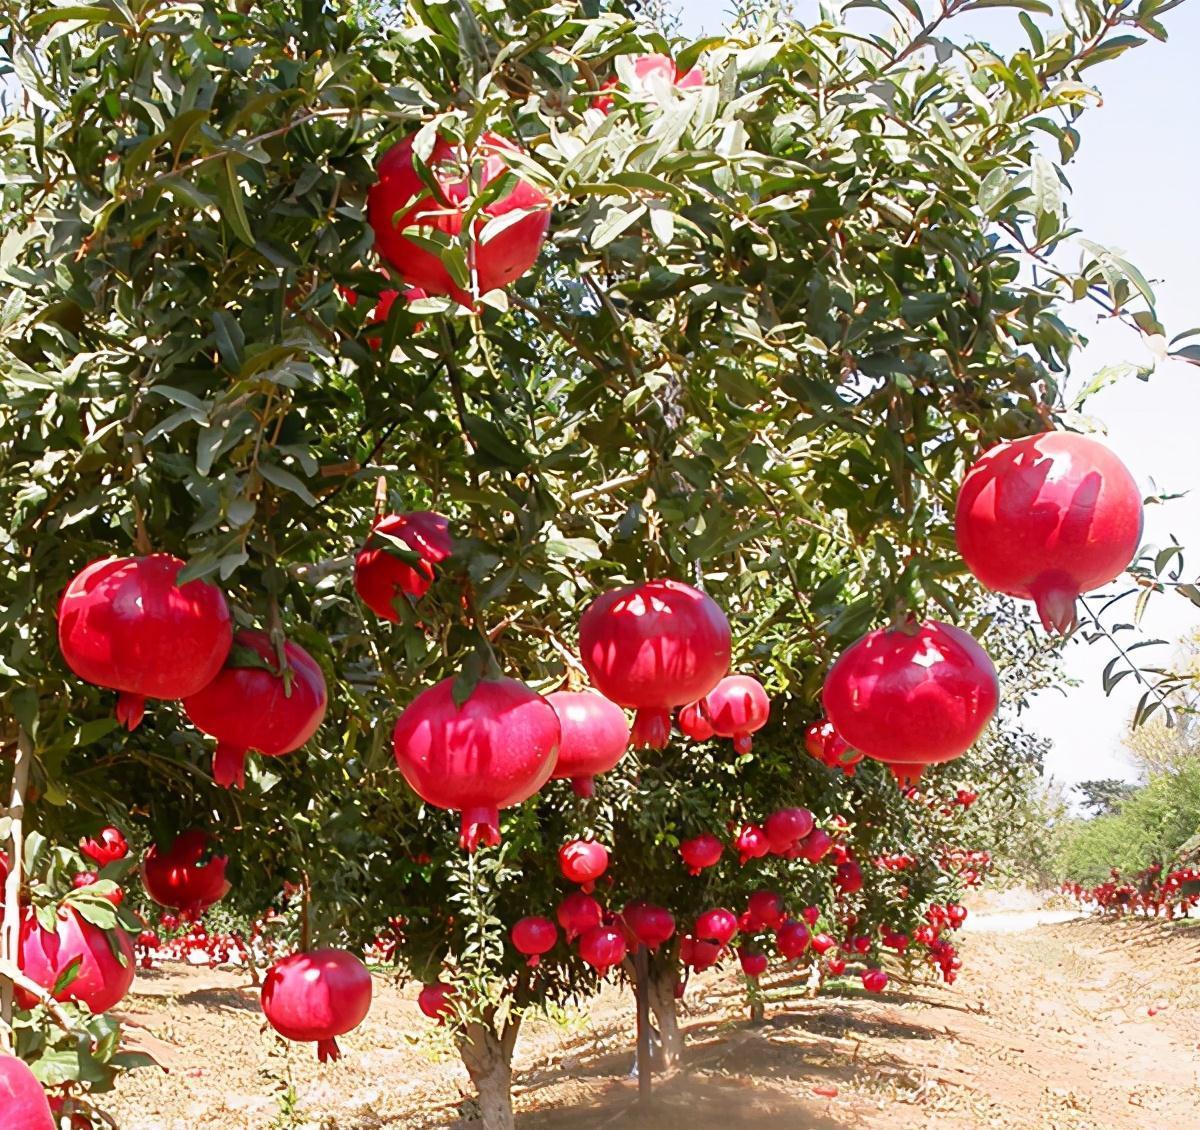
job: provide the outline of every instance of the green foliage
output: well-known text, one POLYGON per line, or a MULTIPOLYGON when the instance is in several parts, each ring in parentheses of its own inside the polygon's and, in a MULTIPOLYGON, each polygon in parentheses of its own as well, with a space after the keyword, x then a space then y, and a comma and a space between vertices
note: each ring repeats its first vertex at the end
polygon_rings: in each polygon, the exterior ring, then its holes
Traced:
POLYGON ((1074 788, 1079 792, 1083 806, 1090 811, 1093 816, 1108 815, 1118 812, 1124 802, 1136 793, 1137 787, 1132 783, 1118 779, 1109 778, 1081 782, 1074 788))

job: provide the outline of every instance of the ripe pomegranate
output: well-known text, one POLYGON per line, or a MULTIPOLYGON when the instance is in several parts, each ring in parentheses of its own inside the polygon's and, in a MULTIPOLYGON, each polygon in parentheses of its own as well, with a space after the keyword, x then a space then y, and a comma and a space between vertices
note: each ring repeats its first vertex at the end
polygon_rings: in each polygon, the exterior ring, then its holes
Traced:
POLYGON ((785 918, 786 910, 781 896, 774 891, 763 890, 753 893, 749 898, 747 904, 748 921, 751 931, 777 929, 785 918))
MULTIPOLYGON (((630 89, 642 95, 655 95, 660 101, 670 89, 684 90, 702 87, 705 83, 705 73, 698 65, 683 73, 672 58, 661 54, 649 54, 633 57, 633 83, 630 89)), ((601 85, 601 92, 592 100, 592 106, 607 115, 615 104, 614 97, 603 92, 616 88, 619 84, 618 76, 612 76, 601 85)))
POLYGON ((821 828, 814 828, 809 834, 797 843, 796 847, 799 857, 811 863, 819 863, 831 850, 834 842, 831 836, 821 828))
POLYGON ((232 631, 229 609, 219 588, 197 579, 178 587, 176 579, 185 562, 164 553, 132 558, 108 558, 92 562, 73 578, 61 597, 58 609, 58 644, 69 667, 85 681, 119 691, 116 716, 131 731, 141 723, 147 698, 179 699, 199 691, 217 675, 230 650, 232 631))
POLYGON ((675 934, 675 920, 670 912, 664 908, 641 902, 634 902, 626 906, 623 913, 624 922, 636 940, 653 952, 675 934))
POLYGON ((758 679, 743 675, 731 675, 721 679, 705 698, 705 712, 716 735, 733 739, 735 752, 743 756, 750 753, 752 745, 752 734, 762 728, 768 721, 770 712, 770 700, 758 679))
POLYGON ((565 897, 557 908, 556 915, 558 922, 565 931, 568 943, 574 940, 578 937, 593 928, 600 926, 603 920, 603 910, 600 904, 590 895, 580 892, 575 892, 565 897))
POLYGON ((287 1040, 317 1043, 318 1060, 323 1063, 340 1059, 340 1052, 335 1039, 359 1025, 368 1013, 372 995, 372 977, 360 959, 343 949, 326 948, 293 954, 274 963, 268 971, 262 987, 261 1002, 264 1014, 273 1028, 287 1040))
POLYGON ((876 993, 882 992, 888 984, 888 974, 880 969, 869 969, 862 972, 861 979, 864 989, 869 992, 876 993))
POLYGON ((595 881, 604 874, 608 866, 609 852, 604 846, 595 841, 575 840, 567 843, 559 851, 559 860, 562 873, 568 881, 579 884, 585 893, 589 893, 594 889, 595 881))
MULTIPOLYGON (((367 328, 376 329, 385 325, 396 300, 402 296, 402 291, 390 288, 380 290, 378 299, 365 323, 367 328)), ((418 287, 410 287, 403 290, 403 297, 407 305, 430 296, 425 291, 418 287)), ((339 284, 337 290, 350 307, 356 308, 359 296, 357 292, 350 288, 339 284)), ((379 350, 383 344, 383 337, 376 335, 371 335, 366 337, 367 345, 373 350, 379 350)), ((425 322, 418 322, 412 329, 418 334, 425 326, 425 322)), ((385 272, 381 272, 386 279, 391 277, 385 272)))
POLYGON ((674 580, 658 580, 605 592, 591 603, 580 621, 580 650, 583 663, 596 687, 616 704, 637 710, 632 737, 635 747, 664 748, 669 738, 671 709, 703 698, 728 670, 731 648, 730 628, 724 613, 706 594, 674 580))
MULTIPOLYGON (((118 927, 107 931, 90 923, 70 905, 58 907, 55 930, 49 931, 41 926, 32 907, 25 907, 21 918, 19 966, 32 980, 50 991, 63 980, 69 982, 52 995, 56 1000, 83 1003, 95 1014, 107 1012, 125 997, 134 979, 135 963, 133 947, 129 936, 118 927), (67 977, 69 969, 77 964, 74 976, 67 977)), ((22 1008, 33 1007, 33 998, 17 989, 17 999, 22 1008)))
POLYGON ((680 960, 683 965, 689 966, 697 972, 701 972, 715 964, 721 958, 723 946, 714 941, 697 939, 690 935, 685 935, 681 941, 680 952, 680 960))
POLYGON ((744 974, 748 979, 756 981, 768 969, 768 960, 765 954, 750 950, 743 946, 737 949, 739 961, 744 974))
POLYGON ((455 987, 439 981, 424 985, 417 999, 419 1009, 426 1016, 443 1024, 446 1018, 454 1013, 453 999, 456 995, 455 987))
POLYGON ((435 576, 434 566, 447 559, 454 549, 447 518, 429 510, 381 516, 375 520, 366 541, 355 558, 354 587, 362 601, 382 619, 394 622, 400 620, 395 603, 404 598, 420 599, 428 590, 435 576), (397 554, 396 540, 417 560, 406 560, 397 554))
POLYGON ((558 758, 552 776, 556 779, 570 779, 576 796, 587 797, 594 795, 594 777, 613 769, 628 749, 630 738, 630 728, 624 710, 596 692, 557 691, 545 697, 560 718, 561 738, 558 758))
POLYGON ((780 953, 786 960, 795 960, 802 956, 810 942, 810 934, 804 923, 790 920, 782 924, 776 934, 776 943, 780 953))
POLYGON ((821 915, 820 909, 815 906, 811 905, 804 908, 801 914, 802 919, 811 927, 816 925, 821 915))
POLYGON ((744 867, 751 858, 760 858, 770 853, 770 842, 765 832, 759 825, 749 824, 741 828, 735 840, 734 845, 739 854, 740 863, 744 867))
POLYGON ((579 950, 581 958, 596 969, 599 976, 604 977, 610 968, 621 963, 627 955, 627 948, 625 940, 620 931, 612 927, 598 925, 591 928, 579 938, 579 950))
POLYGON ((772 813, 767 819, 764 827, 772 853, 783 856, 814 829, 814 816, 809 810, 801 808, 785 808, 772 813))
POLYGON ((805 732, 805 746, 808 753, 817 760, 829 767, 841 769, 846 776, 853 776, 857 765, 864 758, 862 753, 851 748, 827 719, 822 719, 809 725, 805 732))
MULTIPOLYGON (((368 193, 368 217, 379 253, 406 282, 433 295, 449 295, 465 306, 474 306, 474 295, 455 281, 441 256, 418 245, 404 234, 405 228, 417 228, 425 236, 459 237, 463 229, 464 215, 477 193, 487 188, 492 182, 513 174, 505 154, 519 152, 515 145, 494 133, 484 132, 471 152, 439 136, 426 162, 438 189, 431 194, 413 163, 414 134, 389 149, 378 164, 379 180, 368 193)), ((512 188, 485 205, 471 224, 471 246, 468 258, 473 261, 480 295, 513 282, 534 266, 550 224, 550 202, 544 194, 528 182, 517 178, 512 188), (488 220, 520 215, 485 241, 479 238, 488 220)))
POLYGON ((811 937, 811 946, 815 953, 822 956, 836 945, 835 939, 829 935, 824 933, 819 933, 811 937))
POLYGON ((720 948, 726 946, 737 932, 738 926, 737 916, 725 908, 715 908, 704 912, 697 918, 692 935, 697 941, 715 941, 720 948))
POLYGON ((14 1056, 0 1053, 0 1123, 8 1130, 57 1130, 57 1124, 42 1086, 24 1061, 14 1056))
POLYGON ((120 830, 112 826, 107 826, 100 830, 98 838, 86 838, 80 840, 80 851, 86 857, 93 860, 100 868, 124 858, 128 853, 128 844, 120 830))
POLYGON ((536 967, 540 964, 540 957, 554 948, 558 939, 558 932, 554 923, 545 917, 532 916, 519 919, 509 932, 516 950, 528 957, 527 966, 536 967))
POLYGON ((971 635, 955 627, 932 620, 894 630, 880 629, 867 634, 841 654, 826 677, 823 692, 825 710, 838 732, 855 748, 882 762, 924 764, 946 762, 963 754, 980 735, 997 708, 999 692, 997 676, 989 657, 971 635))
POLYGON ((1127 468, 1107 447, 1083 435, 1052 431, 991 447, 968 471, 959 494, 955 518, 958 547, 970 571, 989 589, 1034 602, 1046 631, 1066 633, 1074 629, 1078 596, 1107 584, 1121 574, 1136 554, 1143 527, 1143 508, 1140 490, 1127 468))
POLYGON ((860 866, 855 860, 850 859, 838 865, 835 875, 834 883, 843 894, 852 894, 861 890, 863 886, 863 878, 860 866))
POLYGON ((704 700, 684 706, 680 709, 677 719, 679 729, 685 736, 695 741, 706 741, 713 737, 715 732, 713 725, 705 713, 704 700))
POLYGON ((197 728, 218 740, 212 767, 214 781, 225 788, 244 786, 246 756, 252 750, 274 758, 299 749, 313 736, 323 720, 327 704, 326 684, 320 667, 304 648, 287 641, 283 648, 289 670, 281 671, 272 638, 262 631, 242 630, 237 633, 229 662, 205 688, 183 700, 184 711, 197 728))
POLYGON ((845 972, 847 963, 844 958, 834 956, 826 958, 826 968, 829 974, 833 976, 840 976, 845 972))
POLYGON ((703 869, 716 865, 723 854, 724 846, 718 838, 709 833, 705 833, 683 842, 679 845, 678 851, 691 875, 698 876, 703 869))
POLYGON ((160 905, 179 910, 192 917, 198 917, 227 894, 232 887, 225 876, 228 856, 214 856, 204 859, 211 839, 205 831, 193 829, 176 836, 169 850, 164 851, 155 843, 144 854, 141 866, 143 883, 150 898, 160 905))
POLYGON ((411 788, 429 804, 462 812, 460 845, 472 853, 481 842, 495 846, 500 841, 499 810, 524 802, 545 784, 554 768, 560 734, 559 718, 547 701, 520 682, 506 678, 480 680, 459 709, 453 698, 454 678, 448 678, 422 692, 400 715, 393 734, 394 759, 411 788))

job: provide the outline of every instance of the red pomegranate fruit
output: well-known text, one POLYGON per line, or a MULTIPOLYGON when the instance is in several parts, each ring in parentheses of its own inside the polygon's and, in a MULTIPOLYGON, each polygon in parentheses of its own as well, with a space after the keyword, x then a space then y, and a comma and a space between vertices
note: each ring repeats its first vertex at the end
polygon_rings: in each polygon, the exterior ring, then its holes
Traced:
POLYGON ((318 730, 327 708, 326 682, 320 667, 305 649, 289 641, 283 645, 288 671, 280 670, 276 650, 267 632, 244 630, 237 633, 229 662, 205 688, 183 700, 184 711, 197 728, 218 740, 212 767, 214 781, 225 788, 244 786, 246 756, 253 750, 267 757, 279 757, 302 747, 318 730))
POLYGON ((677 719, 678 728, 683 735, 694 741, 706 741, 713 737, 715 732, 713 725, 706 715, 703 701, 684 706, 680 709, 677 719))
POLYGON ((395 602, 408 598, 418 600, 427 592, 435 576, 434 567, 449 557, 454 547, 447 518, 430 511, 417 511, 382 516, 373 523, 370 533, 355 558, 354 587, 361 600, 380 618, 394 622, 399 620, 395 602), (405 559, 401 553, 412 555, 415 559, 405 559))
POLYGON ((836 944, 835 939, 829 935, 824 933, 819 933, 811 937, 811 946, 815 953, 822 956, 832 949, 836 944))
POLYGON ((603 920, 603 910, 600 904, 590 895, 580 892, 575 892, 565 897, 557 908, 556 916, 566 935, 568 943, 574 940, 592 928, 600 926, 603 920))
POLYGON ((316 1042, 318 1059, 321 1063, 338 1060, 341 1054, 335 1039, 359 1025, 369 1012, 372 994, 372 977, 361 960, 343 949, 325 948, 291 955, 273 964, 268 971, 261 992, 262 1009, 270 1025, 286 1039, 298 1042, 316 1042))
POLYGON ((601 877, 607 869, 609 858, 609 852, 604 846, 595 841, 583 840, 575 840, 567 843, 559 851, 559 862, 563 876, 569 881, 579 884, 586 894, 594 890, 595 881, 601 877))
POLYGON ((161 850, 158 844, 151 845, 143 857, 141 868, 144 887, 150 898, 160 905, 182 911, 190 917, 197 918, 229 892, 231 885, 225 875, 228 857, 213 855, 206 858, 211 837, 203 830, 193 829, 176 836, 169 850, 161 850))
POLYGON ((865 755, 850 747, 827 719, 822 719, 809 725, 805 732, 805 748, 810 755, 830 768, 841 769, 846 776, 853 776, 856 767, 865 755))
POLYGON ((631 740, 636 747, 663 748, 669 739, 671 710, 703 698, 727 672, 731 651, 730 627, 724 614, 710 597, 696 589, 672 580, 658 580, 605 592, 591 603, 580 621, 580 650, 583 663, 596 689, 617 704, 637 711, 631 740))
POLYGON ((559 717, 545 699, 520 682, 506 678, 480 680, 460 707, 454 702, 454 678, 448 678, 420 693, 398 718, 393 735, 394 759, 408 783, 423 800, 439 808, 461 811, 461 847, 473 853, 481 842, 495 846, 500 842, 499 810, 524 802, 546 783, 554 769, 560 735, 559 717))
MULTIPOLYGON (((32 907, 25 907, 21 920, 19 966, 26 975, 50 992, 65 979, 66 983, 53 994, 55 1000, 83 1003, 95 1014, 107 1012, 124 998, 132 984, 135 973, 135 955, 130 937, 120 928, 105 930, 89 922, 70 905, 58 907, 55 930, 47 930, 40 924, 32 907), (73 976, 67 975, 72 966, 76 966, 73 976)), ((32 1007, 33 999, 18 989, 16 996, 21 1007, 32 1007)))
POLYGON ((697 919, 691 935, 699 941, 711 941, 722 947, 728 944, 737 932, 738 928, 737 916, 727 909, 715 908, 703 912, 697 919))
POLYGON ((527 964, 530 968, 539 966, 541 957, 554 948, 558 939, 558 932, 554 923, 546 917, 530 916, 518 920, 511 929, 510 934, 515 948, 528 958, 527 964))
POLYGON ((807 836, 797 842, 796 849, 799 857, 811 863, 820 863, 832 848, 834 842, 831 836, 821 828, 814 828, 807 836))
POLYGON ((859 864, 853 860, 847 860, 838 866, 835 875, 834 883, 843 894, 853 894, 861 890, 863 886, 863 877, 859 864))
POLYGON ((747 902, 748 921, 752 931, 777 929, 785 919, 786 911, 782 897, 774 891, 763 890, 752 893, 747 902))
POLYGON ((0 1124, 7 1130, 57 1130, 57 1125, 44 1090, 27 1064, 15 1056, 0 1053, 0 1124))
POLYGON ((718 838, 708 832, 680 843, 678 850, 690 875, 698 876, 703 869, 717 865, 723 853, 724 846, 718 838))
POLYGON ((752 735, 768 723, 770 712, 770 700, 760 682, 752 677, 743 675, 731 675, 723 678, 705 697, 705 712, 717 736, 733 739, 735 753, 744 756, 750 753, 752 745, 752 735))
MULTIPOLYGON (((406 282, 431 294, 451 296, 464 306, 474 306, 473 288, 460 285, 447 268, 443 256, 426 249, 404 234, 406 228, 416 228, 424 238, 458 238, 462 232, 465 214, 475 195, 497 180, 513 174, 507 156, 520 150, 495 133, 485 132, 470 152, 439 136, 425 162, 438 189, 432 194, 413 163, 414 134, 389 149, 378 166, 379 180, 368 193, 368 217, 379 253, 406 282)), ((471 224, 471 251, 480 295, 507 285, 527 273, 537 260, 551 220, 549 198, 528 182, 517 177, 512 187, 484 206, 471 224), (510 222, 497 226, 486 240, 481 237, 486 224, 504 217, 510 222)))
POLYGON ((674 918, 669 911, 664 908, 642 902, 635 902, 626 906, 623 913, 624 922, 637 941, 652 951, 656 950, 674 935, 676 927, 674 918))
POLYGON ((739 854, 740 865, 745 866, 751 859, 765 857, 770 851, 770 842, 763 828, 755 824, 747 824, 740 829, 734 841, 734 845, 739 854))
POLYGON ((600 977, 605 976, 610 968, 621 963, 627 955, 627 945, 621 932, 615 928, 599 925, 591 928, 579 938, 579 950, 581 958, 595 969, 600 977))
POLYGON ((801 916, 805 923, 811 927, 815 926, 821 917, 821 910, 817 906, 809 905, 802 910, 801 916))
POLYGON ((876 993, 882 992, 886 988, 889 979, 887 973, 879 969, 869 969, 862 972, 861 979, 864 989, 869 992, 876 993))
POLYGON ((628 749, 630 738, 630 728, 624 710, 596 692, 558 691, 545 696, 560 720, 561 736, 558 758, 552 775, 554 779, 571 779, 574 794, 585 798, 594 795, 594 778, 614 768, 628 749))
POLYGON ((58 609, 58 641, 67 665, 84 681, 118 691, 117 718, 131 731, 141 723, 147 699, 180 699, 199 691, 217 675, 229 652, 232 639, 231 616, 221 590, 199 579, 177 586, 176 579, 186 563, 165 553, 133 558, 110 558, 92 562, 73 578, 61 597, 58 609))
POLYGON ((451 985, 438 981, 423 986, 417 998, 418 1007, 424 1015, 443 1024, 446 1018, 454 1013, 453 999, 456 995, 456 989, 451 985))
MULTIPOLYGON (((648 54, 632 58, 633 75, 630 89, 643 95, 650 94, 656 95, 661 99, 672 87, 678 90, 696 89, 705 85, 705 72, 699 67, 693 67, 686 72, 679 69, 673 59, 664 54, 648 54)), ((617 76, 612 76, 601 85, 601 92, 592 100, 592 106, 607 115, 615 105, 615 98, 604 92, 617 88, 620 82, 617 76)))
POLYGON ((787 960, 795 960, 802 956, 809 946, 810 940, 809 930, 803 922, 789 920, 781 925, 776 934, 776 945, 781 955, 787 960))
POLYGON ((857 750, 884 763, 929 764, 949 761, 963 754, 979 737, 998 706, 999 688, 995 667, 973 637, 956 627, 932 620, 898 629, 880 629, 867 634, 843 652, 826 676, 822 697, 829 718, 839 734, 857 750))
POLYGON ((680 960, 683 965, 689 966, 697 972, 702 972, 715 964, 722 957, 723 947, 715 941, 694 938, 692 935, 686 935, 681 939, 680 954, 680 960))
POLYGON ((814 816, 809 810, 802 808, 786 808, 775 811, 767 819, 764 826, 772 854, 785 855, 790 851, 814 829, 814 816))
POLYGON ((748 979, 756 981, 768 969, 768 960, 765 954, 753 951, 744 946, 738 948, 737 952, 742 971, 748 979))
POLYGON ((826 968, 829 974, 833 976, 840 976, 846 971, 847 963, 844 958, 834 956, 826 958, 826 968))
MULTIPOLYGON (((384 326, 397 299, 403 296, 405 303, 410 304, 430 296, 419 287, 409 287, 402 292, 391 288, 382 289, 376 302, 367 319, 365 324, 368 329, 378 329, 384 326)), ((351 288, 338 284, 337 290, 350 307, 355 308, 358 302, 359 294, 351 288)), ((366 339, 368 347, 378 351, 383 345, 383 338, 377 335, 369 335, 366 339)), ((425 326, 425 322, 417 322, 413 331, 419 333, 425 326)), ((390 278, 386 272, 382 272, 385 278, 390 278)))
POLYGON ((1122 573, 1136 554, 1143 527, 1142 496, 1129 470, 1106 446, 1084 435, 1052 431, 993 446, 968 471, 958 497, 955 520, 958 547, 970 571, 989 589, 1034 602, 1046 631, 1067 633, 1075 627, 1077 597, 1111 582, 1122 573))
POLYGON ((102 867, 122 859, 128 854, 128 843, 120 830, 110 825, 103 828, 97 837, 81 839, 80 844, 80 853, 102 867))

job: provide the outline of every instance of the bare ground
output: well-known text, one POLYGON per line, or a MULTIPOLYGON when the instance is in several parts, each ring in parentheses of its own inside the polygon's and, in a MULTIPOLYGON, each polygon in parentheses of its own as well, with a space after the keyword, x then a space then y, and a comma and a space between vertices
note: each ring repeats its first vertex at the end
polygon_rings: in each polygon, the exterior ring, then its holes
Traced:
MULTIPOLYGON (((631 1077, 632 998, 614 985, 587 1012, 529 1023, 518 1046, 516 1085, 519 1122, 528 1130, 653 1126, 657 1130, 810 1127, 820 1130, 938 1128, 1200 1130, 1200 930, 1186 925, 1075 919, 1028 911, 977 917, 962 939, 965 969, 953 989, 918 981, 877 998, 853 992, 807 1000, 803 980, 782 974, 771 981, 766 1024, 747 1021, 738 977, 715 973, 690 986, 685 1017, 689 1040, 687 1071, 658 1089, 654 1110, 639 1116, 631 1077)), ((345 1059, 320 1067, 311 1046, 288 1046, 264 1029, 255 993, 244 974, 180 968, 139 975, 128 1015, 172 1070, 142 1070, 126 1077, 106 1106, 123 1130, 219 1130, 290 1128, 309 1130, 414 1130, 461 1125, 471 1109, 469 1084, 444 1032, 432 1027, 415 1006, 415 987, 377 982, 375 1004, 365 1025, 341 1041, 345 1059)))

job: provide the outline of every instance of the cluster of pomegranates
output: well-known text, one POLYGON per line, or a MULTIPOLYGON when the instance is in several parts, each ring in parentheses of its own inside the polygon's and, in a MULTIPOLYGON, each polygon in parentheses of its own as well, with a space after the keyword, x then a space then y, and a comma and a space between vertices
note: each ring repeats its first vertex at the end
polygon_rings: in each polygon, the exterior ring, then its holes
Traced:
POLYGON ((1076 882, 1063 883, 1062 891, 1072 897, 1084 908, 1091 908, 1121 917, 1129 913, 1172 920, 1177 916, 1185 916, 1200 903, 1200 868, 1192 866, 1178 867, 1163 875, 1164 865, 1155 863, 1124 880, 1117 869, 1111 869, 1109 880, 1089 887, 1076 882))

